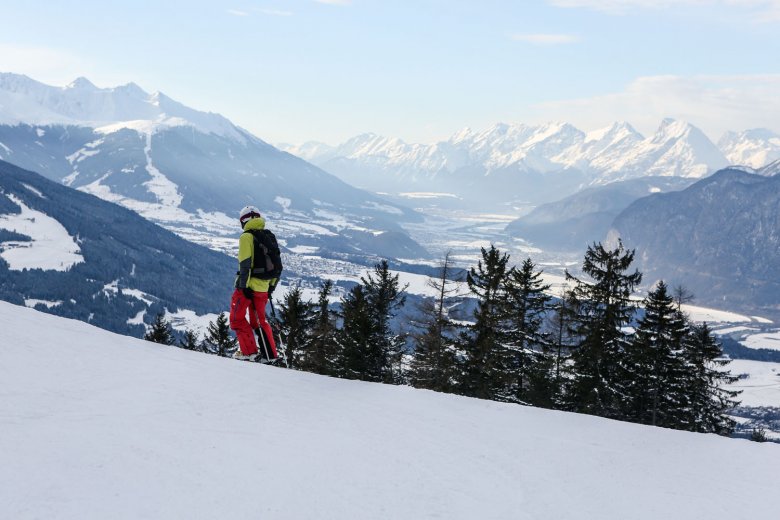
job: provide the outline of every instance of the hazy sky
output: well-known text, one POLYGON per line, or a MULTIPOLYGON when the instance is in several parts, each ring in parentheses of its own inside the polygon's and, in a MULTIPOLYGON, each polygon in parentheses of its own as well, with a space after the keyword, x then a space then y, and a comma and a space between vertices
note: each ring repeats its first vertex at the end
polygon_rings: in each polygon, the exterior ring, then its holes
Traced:
POLYGON ((221 113, 271 143, 319 140, 334 144, 359 133, 370 131, 415 142, 430 142, 447 137, 462 127, 485 128, 499 121, 535 123, 563 119, 589 131, 617 120, 628 120, 644 133, 652 132, 664 116, 683 118, 701 127, 716 140, 724 130, 766 127, 780 132, 780 0, 228 0, 34 1, 3 2, 0 38, 0 71, 23 73, 46 83, 64 85, 82 75, 103 88, 134 81, 150 92, 158 90, 194 108, 221 113))

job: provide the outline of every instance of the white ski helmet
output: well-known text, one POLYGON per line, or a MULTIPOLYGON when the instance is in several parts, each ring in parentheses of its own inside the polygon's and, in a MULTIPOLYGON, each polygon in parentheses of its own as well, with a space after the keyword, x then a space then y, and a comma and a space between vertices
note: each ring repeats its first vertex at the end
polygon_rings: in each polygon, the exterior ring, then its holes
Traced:
POLYGON ((240 213, 239 218, 242 228, 243 228, 247 221, 253 218, 260 218, 261 216, 260 211, 256 207, 252 206, 246 206, 241 209, 240 213))

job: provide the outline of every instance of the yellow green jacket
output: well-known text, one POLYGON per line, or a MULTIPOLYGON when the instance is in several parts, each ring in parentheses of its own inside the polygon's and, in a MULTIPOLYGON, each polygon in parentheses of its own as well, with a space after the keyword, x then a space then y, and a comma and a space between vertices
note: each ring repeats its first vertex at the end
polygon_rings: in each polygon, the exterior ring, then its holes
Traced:
POLYGON ((254 238, 252 234, 246 231, 255 230, 262 230, 265 226, 265 222, 262 217, 250 219, 244 226, 244 232, 240 235, 239 242, 239 251, 238 255, 239 271, 235 284, 236 288, 242 289, 246 287, 256 292, 268 292, 269 288, 272 284, 276 285, 278 279, 266 280, 252 277, 251 275, 254 264, 254 238))

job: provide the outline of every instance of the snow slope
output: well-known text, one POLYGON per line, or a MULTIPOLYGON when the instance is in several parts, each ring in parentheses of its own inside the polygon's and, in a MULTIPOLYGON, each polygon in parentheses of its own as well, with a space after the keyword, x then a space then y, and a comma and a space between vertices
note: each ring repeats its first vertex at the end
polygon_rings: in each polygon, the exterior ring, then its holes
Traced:
POLYGON ((338 380, 179 350, 109 333, 88 325, 0 302, 0 416, 2 420, 0 480, 0 518, 294 518, 600 519, 701 519, 771 518, 780 507, 775 485, 780 446, 645 427, 590 417, 444 395, 407 388, 338 380))
MULTIPOLYGON (((26 205, 18 198, 13 195, 0 192, 0 196, 5 196, 21 209, 18 214, 0 214, 0 228, 26 236, 30 241, 10 241, 0 242, 0 256, 8 265, 11 270, 35 269, 65 271, 84 260, 75 238, 69 235, 64 226, 55 219, 26 205)), ((36 190, 32 189, 39 196, 43 196, 36 190)))

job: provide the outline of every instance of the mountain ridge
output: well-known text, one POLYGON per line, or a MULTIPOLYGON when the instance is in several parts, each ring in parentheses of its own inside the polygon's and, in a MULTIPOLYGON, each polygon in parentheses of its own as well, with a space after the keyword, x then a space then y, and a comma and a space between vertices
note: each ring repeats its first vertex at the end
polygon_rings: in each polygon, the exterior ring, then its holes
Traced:
MULTIPOLYGON (((597 130, 584 132, 564 121, 537 125, 498 123, 483 131, 462 129, 446 140, 430 144, 410 144, 398 139, 369 133, 356 136, 337 146, 316 142, 283 146, 286 151, 297 154, 354 184, 378 191, 413 189, 447 191, 447 186, 472 176, 487 176, 511 170, 516 177, 546 175, 551 179, 567 172, 580 172, 559 198, 590 185, 600 185, 649 176, 702 178, 732 163, 744 164, 757 169, 780 157, 780 137, 768 130, 754 130, 723 137, 716 146, 700 129, 684 121, 667 118, 662 121, 654 134, 645 137, 623 120, 597 130)), ((524 184, 517 182, 517 189, 521 190, 524 184)))

